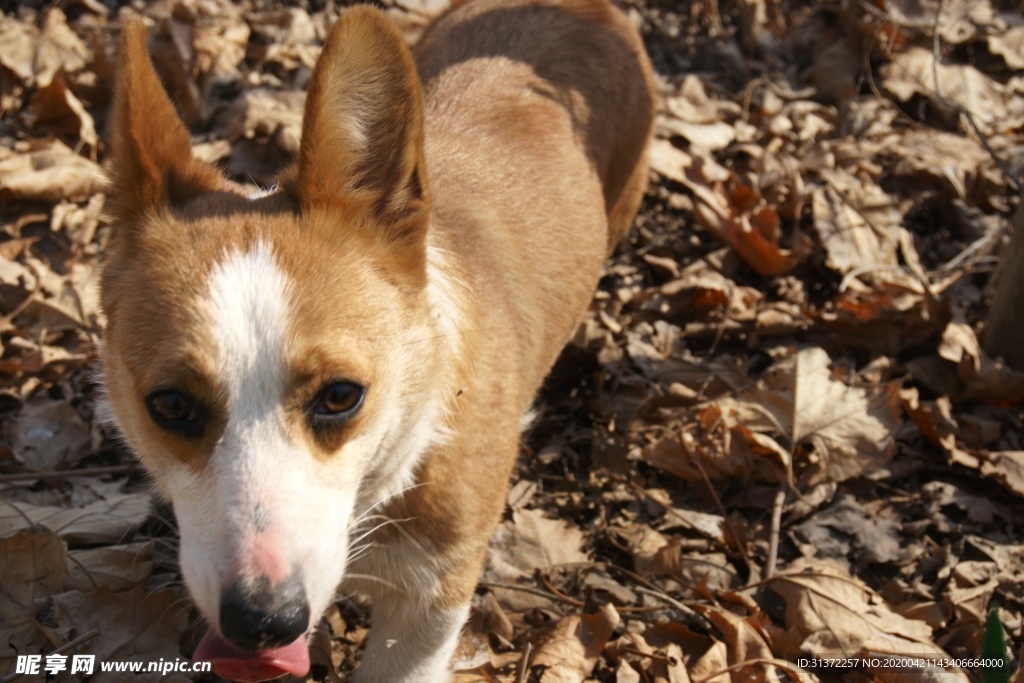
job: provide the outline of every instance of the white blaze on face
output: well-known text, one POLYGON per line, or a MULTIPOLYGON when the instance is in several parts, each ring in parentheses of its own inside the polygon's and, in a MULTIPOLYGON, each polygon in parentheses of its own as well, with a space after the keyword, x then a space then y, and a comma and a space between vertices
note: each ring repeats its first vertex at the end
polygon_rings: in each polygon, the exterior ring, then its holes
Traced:
POLYGON ((325 609, 344 570, 347 522, 352 512, 354 492, 345 496, 345 486, 301 445, 290 438, 285 427, 282 400, 288 377, 285 342, 289 334, 291 282, 276 263, 270 246, 259 242, 249 252, 229 252, 211 273, 205 306, 219 379, 226 393, 227 425, 205 471, 198 475, 179 469, 170 488, 182 535, 181 565, 189 588, 208 618, 217 618, 220 591, 240 576, 266 576, 273 584, 300 570, 313 613, 325 609))
POLYGON ((284 338, 289 324, 288 301, 290 297, 290 284, 275 262, 270 248, 262 242, 246 253, 232 252, 210 275, 208 310, 213 326, 213 335, 217 343, 217 356, 228 395, 231 417, 247 423, 260 420, 277 412, 285 378, 284 338))

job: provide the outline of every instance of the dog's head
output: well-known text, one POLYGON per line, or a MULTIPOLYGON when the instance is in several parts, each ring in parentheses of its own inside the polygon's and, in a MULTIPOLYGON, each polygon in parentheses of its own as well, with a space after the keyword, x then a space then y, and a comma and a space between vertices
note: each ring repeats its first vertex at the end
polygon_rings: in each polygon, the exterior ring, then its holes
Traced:
POLYGON ((113 115, 110 201, 113 228, 102 279, 102 304, 107 320, 103 354, 105 378, 114 421, 174 508, 181 531, 181 567, 192 596, 211 625, 207 656, 238 660, 223 673, 252 680, 309 666, 303 636, 330 602, 347 564, 354 520, 412 483, 417 461, 438 437, 445 399, 437 390, 445 324, 434 312, 443 309, 446 286, 434 276, 425 236, 431 210, 423 166, 423 111, 415 65, 398 31, 377 11, 358 7, 347 12, 331 31, 308 88, 299 158, 277 193, 252 197, 192 156, 189 136, 152 68, 141 20, 127 21, 121 47, 121 71, 113 115))

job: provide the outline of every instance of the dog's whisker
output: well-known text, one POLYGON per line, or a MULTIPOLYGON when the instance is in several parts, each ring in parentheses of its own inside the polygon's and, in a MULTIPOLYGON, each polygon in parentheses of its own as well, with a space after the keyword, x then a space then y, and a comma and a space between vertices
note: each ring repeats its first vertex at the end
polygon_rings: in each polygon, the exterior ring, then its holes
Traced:
POLYGON ((398 524, 414 520, 416 518, 408 518, 396 520, 382 515, 375 515, 369 519, 383 519, 383 522, 364 532, 362 534, 351 541, 353 544, 357 544, 378 530, 386 526, 398 524))
POLYGON ((421 553, 428 556, 428 552, 424 546, 418 541, 406 530, 397 522, 411 521, 414 518, 403 520, 396 520, 393 524, 394 528, 421 553))
POLYGON ((383 547, 381 544, 371 543, 361 547, 358 551, 347 558, 347 564, 351 564, 356 562, 366 556, 370 550, 376 547, 383 547))
POLYGON ((405 487, 394 493, 383 498, 372 505, 359 516, 356 518, 355 523, 357 525, 363 521, 370 513, 379 507, 410 491, 434 483, 433 482, 419 482, 405 487))
POLYGON ((382 578, 365 574, 347 574, 345 577, 346 581, 351 579, 368 581, 374 583, 378 583, 388 587, 396 591, 400 591, 399 587, 395 584, 382 578))
POLYGON ((164 589, 183 585, 183 582, 177 579, 170 579, 155 586, 154 586, 150 593, 151 594, 164 589))

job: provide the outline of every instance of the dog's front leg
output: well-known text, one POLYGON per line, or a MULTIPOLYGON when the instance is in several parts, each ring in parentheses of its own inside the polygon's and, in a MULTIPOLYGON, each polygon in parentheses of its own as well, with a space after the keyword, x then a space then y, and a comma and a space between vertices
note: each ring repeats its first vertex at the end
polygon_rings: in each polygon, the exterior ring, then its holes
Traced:
POLYGON ((457 644, 460 632, 469 612, 469 604, 450 607, 442 607, 421 602, 414 597, 392 596, 373 604, 371 634, 359 668, 354 677, 354 683, 447 683, 450 678, 449 663, 457 644))

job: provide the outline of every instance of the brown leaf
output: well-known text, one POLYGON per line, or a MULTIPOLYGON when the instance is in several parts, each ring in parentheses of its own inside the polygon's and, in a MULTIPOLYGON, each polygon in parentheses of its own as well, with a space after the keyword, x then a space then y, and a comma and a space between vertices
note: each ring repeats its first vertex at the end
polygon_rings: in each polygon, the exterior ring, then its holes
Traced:
POLYGON ((89 592, 105 586, 116 592, 126 591, 145 584, 152 571, 153 543, 146 542, 73 550, 68 553, 69 577, 66 588, 85 592, 89 592))
POLYGON ((83 69, 91 55, 90 51, 68 26, 66 16, 58 7, 50 7, 44 14, 41 30, 6 15, 0 17, 0 64, 19 76, 27 86, 47 87, 59 72, 70 73, 83 69))
POLYGON ((831 480, 842 481, 888 460, 893 455, 895 434, 901 422, 898 384, 892 383, 879 391, 849 386, 834 379, 829 369, 830 360, 827 353, 818 347, 801 351, 794 357, 792 380, 780 377, 779 388, 792 386, 793 408, 790 425, 792 440, 797 443, 806 440, 814 444, 819 454, 824 460, 824 471, 831 480))
POLYGON ((89 430, 77 413, 67 402, 38 398, 25 404, 17 419, 4 425, 6 436, 15 452, 22 459, 29 470, 42 471, 58 469, 63 465, 71 463, 87 454, 90 448, 89 430))
POLYGON ((298 91, 277 92, 263 89, 250 90, 235 101, 225 115, 223 123, 227 139, 233 142, 241 138, 254 139, 271 139, 283 151, 291 155, 297 154, 301 134, 303 106, 305 93, 298 91))
POLYGON ((953 192, 962 200, 978 200, 1003 185, 1002 175, 983 146, 975 139, 935 129, 908 130, 893 142, 900 161, 893 170, 897 175, 913 178, 923 178, 953 192), (949 158, 957 158, 957 164, 947 164, 949 158))
POLYGON ((596 613, 582 616, 570 615, 560 620, 551 636, 540 646, 531 661, 531 668, 545 666, 538 683, 582 683, 591 673, 611 634, 619 624, 619 615, 612 605, 608 604, 600 607, 596 613))
POLYGON ((33 116, 32 125, 37 127, 44 126, 51 131, 76 137, 93 152, 94 159, 98 146, 98 137, 94 120, 80 100, 72 93, 63 77, 57 74, 48 86, 36 89, 32 99, 33 116))
POLYGON ((984 457, 981 463, 981 473, 985 476, 992 477, 1020 496, 1024 496, 1024 451, 1000 451, 990 453, 984 457))
POLYGON ((963 320, 962 316, 958 316, 945 327, 938 350, 940 356, 956 364, 959 376, 965 383, 967 397, 991 401, 1015 402, 1024 396, 1024 373, 1011 368, 1001 361, 992 359, 982 348, 972 328, 963 320))
POLYGON ((939 326, 945 322, 942 312, 927 295, 926 289, 917 278, 903 269, 860 273, 846 281, 847 287, 832 300, 830 309, 811 311, 810 316, 822 322, 825 330, 843 346, 867 350, 877 353, 894 354, 910 346, 918 344, 935 334, 939 326))
POLYGON ((780 438, 794 446, 812 446, 816 473, 808 478, 809 484, 818 483, 822 477, 840 482, 887 462, 894 452, 894 436, 901 423, 898 383, 894 383, 875 388, 852 387, 834 378, 829 368, 830 358, 822 348, 807 348, 771 367, 759 387, 741 392, 736 398, 722 398, 695 409, 692 414, 695 424, 692 431, 666 435, 642 451, 649 462, 688 479, 699 480, 701 474, 689 461, 698 456, 711 477, 756 477, 785 482, 792 467, 790 451, 779 445, 780 438))
MULTIPOLYGON (((775 665, 771 663, 775 658, 770 646, 765 640, 763 635, 746 620, 733 613, 721 608, 697 604, 692 607, 717 627, 724 637, 728 655, 728 663, 729 667, 748 663, 744 668, 738 670, 734 680, 771 683, 778 683, 779 679, 774 669, 775 665)), ((783 665, 787 672, 791 669, 802 671, 788 662, 783 665)), ((796 681, 807 681, 810 677, 797 675, 796 681)))
MULTIPOLYGON (((1008 95, 1004 87, 971 65, 948 64, 940 62, 937 69, 942 98, 948 99, 971 114, 984 133, 993 134, 1010 130, 1021 125, 1024 114, 1024 103, 1008 95)), ((931 50, 913 46, 907 51, 893 55, 890 63, 882 66, 880 70, 884 87, 905 102, 917 93, 936 100, 940 99, 940 93, 936 87, 934 57, 931 50)))
MULTIPOLYGON (((91 592, 71 591, 56 595, 50 599, 62 618, 80 634, 95 628, 103 635, 90 643, 90 651, 100 662, 113 660, 136 661, 147 663, 163 659, 173 661, 180 659, 179 640, 188 623, 188 607, 180 603, 180 594, 173 590, 149 591, 143 585, 129 591, 115 592, 106 586, 91 592)), ((141 683, 185 683, 190 680, 183 674, 144 673, 140 674, 113 675, 103 679, 115 683, 135 681, 141 683)))
POLYGON ((842 170, 822 170, 821 174, 828 184, 812 193, 812 207, 815 228, 826 251, 828 265, 843 274, 854 270, 896 266, 897 231, 901 223, 901 217, 890 197, 872 182, 858 179, 842 170))
POLYGON ((989 50, 1003 58, 1009 68, 1019 70, 1024 69, 1024 25, 1018 25, 1001 34, 992 35, 988 39, 989 50))
POLYGON ((958 447, 957 438, 959 427, 952 415, 952 406, 948 397, 940 397, 935 401, 920 401, 917 388, 908 388, 901 391, 903 409, 925 436, 933 443, 944 449, 954 461, 966 464, 975 458, 958 447))
POLYGON ((33 654, 47 650, 48 643, 38 630, 32 618, 36 610, 35 601, 64 589, 68 576, 65 544, 55 533, 43 527, 36 526, 0 532, 0 641, 9 646, 0 657, 0 676, 5 676, 14 670, 14 654, 33 654))
POLYGON ((585 538, 582 531, 563 520, 547 518, 542 510, 519 509, 514 511, 512 520, 502 524, 494 536, 487 560, 488 572, 505 579, 531 575, 536 570, 558 565, 589 561, 587 555, 580 550, 585 538))
MULTIPOLYGON (((832 565, 817 561, 797 561, 791 568, 767 581, 765 586, 785 602, 785 631, 776 643, 777 650, 795 653, 800 652, 834 658, 840 653, 847 657, 855 656, 916 655, 948 658, 947 654, 931 641, 931 629, 925 622, 906 618, 892 611, 882 598, 859 580, 832 565)), ((872 671, 879 681, 894 683, 902 669, 891 668, 872 671)), ((967 682, 969 678, 957 669, 949 669, 950 680, 967 682)), ((927 670, 917 670, 918 675, 929 674, 928 680, 935 680, 927 670)))
POLYGON ((694 193, 698 201, 695 210, 695 218, 719 240, 731 246, 744 261, 762 275, 773 276, 785 274, 807 254, 810 245, 800 235, 796 236, 794 248, 790 251, 779 247, 778 215, 774 209, 765 203, 759 193, 741 183, 735 176, 709 157, 696 158, 678 149, 666 140, 654 139, 650 152, 651 167, 665 177, 684 185, 694 193))
POLYGON ((42 200, 51 201, 87 196, 100 189, 105 184, 105 176, 100 166, 93 162, 76 154, 61 142, 52 140, 33 143, 29 153, 20 154, 0 162, 0 199, 42 200))
POLYGON ((0 534, 4 534, 36 524, 44 526, 54 531, 70 545, 94 545, 105 544, 112 545, 122 541, 145 521, 151 509, 151 500, 149 494, 113 494, 80 508, 69 509, 12 502, 0 509, 0 534))
POLYGON ((34 83, 35 75, 34 63, 39 37, 36 28, 13 18, 5 14, 0 19, 0 64, 20 78, 23 83, 30 85, 34 83))

